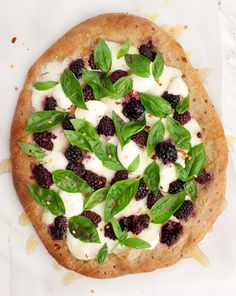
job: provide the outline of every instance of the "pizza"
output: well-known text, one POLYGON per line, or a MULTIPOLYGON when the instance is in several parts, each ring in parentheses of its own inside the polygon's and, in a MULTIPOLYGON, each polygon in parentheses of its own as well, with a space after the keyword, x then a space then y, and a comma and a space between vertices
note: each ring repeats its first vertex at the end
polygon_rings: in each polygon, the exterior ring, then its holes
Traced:
POLYGON ((11 154, 14 186, 21 202, 40 238, 49 252, 62 266, 87 276, 98 278, 110 278, 132 273, 146 272, 176 263, 188 252, 193 249, 209 230, 223 209, 226 182, 227 148, 222 125, 198 75, 198 71, 192 67, 183 49, 169 34, 153 23, 143 18, 126 14, 103 14, 87 20, 71 29, 42 55, 30 69, 16 107, 11 130, 11 154))

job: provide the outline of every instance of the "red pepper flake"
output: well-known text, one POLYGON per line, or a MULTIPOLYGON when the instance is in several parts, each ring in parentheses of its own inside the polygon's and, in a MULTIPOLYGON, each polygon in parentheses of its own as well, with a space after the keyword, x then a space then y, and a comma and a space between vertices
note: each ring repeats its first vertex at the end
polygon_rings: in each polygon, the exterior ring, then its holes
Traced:
POLYGON ((11 40, 12 44, 14 44, 16 42, 17 38, 17 37, 14 36, 11 40))

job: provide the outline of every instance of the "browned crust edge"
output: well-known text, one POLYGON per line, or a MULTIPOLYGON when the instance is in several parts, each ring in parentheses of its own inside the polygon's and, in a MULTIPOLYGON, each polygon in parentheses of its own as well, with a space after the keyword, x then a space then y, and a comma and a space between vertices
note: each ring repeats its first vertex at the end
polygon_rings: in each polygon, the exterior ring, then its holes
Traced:
POLYGON ((183 254, 195 247, 198 242, 205 236, 218 216, 223 210, 226 180, 225 175, 228 153, 223 129, 216 112, 201 82, 197 71, 193 69, 182 47, 171 36, 156 25, 143 18, 126 14, 117 13, 100 15, 90 19, 74 27, 47 50, 29 70, 24 87, 19 97, 12 124, 10 141, 13 170, 13 179, 15 188, 21 202, 31 220, 33 225, 48 251, 59 263, 65 267, 90 277, 103 278, 115 277, 131 273, 146 272, 173 264, 180 260, 183 254), (155 47, 163 54, 166 64, 180 69, 188 86, 191 100, 190 108, 203 130, 202 134, 207 153, 207 163, 206 168, 213 176, 213 180, 207 187, 199 186, 199 196, 196 203, 196 218, 184 223, 184 233, 178 242, 172 247, 161 245, 152 250, 141 251, 133 250, 124 252, 119 255, 109 255, 109 259, 104 265, 98 265, 95 260, 86 261, 78 260, 71 255, 64 241, 55 243, 48 234, 47 226, 42 221, 42 208, 34 202, 27 191, 26 184, 32 181, 30 167, 31 159, 22 152, 15 143, 19 141, 28 142, 31 135, 24 131, 26 120, 32 111, 31 102, 31 86, 37 76, 42 65, 53 60, 61 61, 68 56, 79 56, 87 54, 99 37, 118 42, 124 42, 127 38, 136 46, 151 38, 155 47))

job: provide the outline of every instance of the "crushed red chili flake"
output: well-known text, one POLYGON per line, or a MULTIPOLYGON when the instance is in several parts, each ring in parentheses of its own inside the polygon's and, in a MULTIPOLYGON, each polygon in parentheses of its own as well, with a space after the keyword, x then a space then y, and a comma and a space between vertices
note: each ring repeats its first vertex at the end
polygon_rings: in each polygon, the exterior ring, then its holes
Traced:
POLYGON ((14 36, 11 40, 12 44, 14 44, 16 42, 17 38, 17 37, 14 36))

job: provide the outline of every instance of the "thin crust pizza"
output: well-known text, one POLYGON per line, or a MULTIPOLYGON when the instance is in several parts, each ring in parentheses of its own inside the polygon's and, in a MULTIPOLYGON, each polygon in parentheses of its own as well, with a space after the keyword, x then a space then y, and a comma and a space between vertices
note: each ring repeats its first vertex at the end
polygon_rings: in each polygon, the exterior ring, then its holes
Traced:
POLYGON ((176 263, 201 241, 223 209, 226 182, 227 148, 221 123, 196 70, 191 65, 183 49, 168 33, 146 19, 126 14, 103 14, 87 20, 71 29, 42 55, 30 69, 16 107, 11 130, 11 154, 14 186, 21 202, 40 238, 49 252, 62 266, 90 277, 105 278, 150 271, 176 263))

